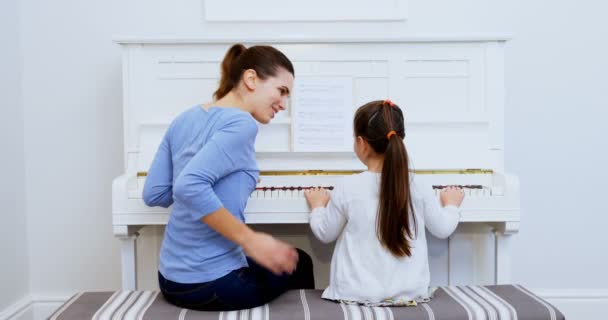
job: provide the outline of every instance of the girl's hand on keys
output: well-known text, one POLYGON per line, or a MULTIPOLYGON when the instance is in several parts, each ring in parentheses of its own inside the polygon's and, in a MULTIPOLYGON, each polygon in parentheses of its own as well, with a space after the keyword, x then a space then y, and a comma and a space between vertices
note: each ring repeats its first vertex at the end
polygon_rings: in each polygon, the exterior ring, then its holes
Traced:
POLYGON ((440 195, 440 199, 442 206, 446 206, 451 205, 458 207, 460 206, 464 198, 464 190, 461 188, 453 186, 449 186, 441 190, 440 195))
POLYGON ((315 187, 317 188, 310 188, 304 191, 304 195, 311 209, 313 209, 326 206, 330 199, 330 194, 328 190, 321 188, 315 187))

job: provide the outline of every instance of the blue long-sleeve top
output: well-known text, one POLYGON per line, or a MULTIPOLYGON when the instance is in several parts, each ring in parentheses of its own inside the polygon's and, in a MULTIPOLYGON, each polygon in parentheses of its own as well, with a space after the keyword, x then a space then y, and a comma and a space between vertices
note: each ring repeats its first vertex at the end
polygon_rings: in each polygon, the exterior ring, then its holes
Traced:
POLYGON ((210 107, 207 111, 200 106, 195 106, 179 115, 170 125, 162 141, 152 164, 148 172, 143 192, 144 202, 149 206, 172 207, 160 252, 159 270, 166 279, 181 283, 197 283, 210 281, 221 277, 231 271, 247 265, 245 256, 241 248, 212 229, 200 219, 224 207, 238 219, 244 222, 244 210, 248 197, 255 188, 260 173, 255 158, 254 144, 258 129, 257 123, 250 114, 237 108, 210 107))

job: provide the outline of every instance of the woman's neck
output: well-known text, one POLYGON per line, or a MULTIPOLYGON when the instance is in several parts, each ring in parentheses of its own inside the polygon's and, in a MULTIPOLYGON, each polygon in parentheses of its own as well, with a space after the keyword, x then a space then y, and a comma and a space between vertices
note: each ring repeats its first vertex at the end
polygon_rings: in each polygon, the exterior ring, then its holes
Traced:
POLYGON ((246 112, 252 112, 248 109, 250 109, 245 102, 242 96, 237 93, 233 90, 220 99, 210 104, 210 105, 220 107, 235 107, 240 109, 246 112))

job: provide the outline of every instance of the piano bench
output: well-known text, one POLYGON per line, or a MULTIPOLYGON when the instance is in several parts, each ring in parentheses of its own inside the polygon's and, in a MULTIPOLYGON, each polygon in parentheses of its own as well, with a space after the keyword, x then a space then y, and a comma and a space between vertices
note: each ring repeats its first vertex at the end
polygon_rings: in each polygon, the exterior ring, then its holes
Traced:
POLYGON ((219 319, 223 320, 234 319, 274 319, 281 320, 300 319, 305 320, 346 319, 412 319, 449 320, 482 319, 557 320, 565 318, 555 307, 518 285, 499 285, 497 286, 455 286, 441 287, 436 291, 433 299, 428 303, 422 303, 415 307, 371 307, 341 304, 321 299, 322 290, 295 290, 289 291, 268 304, 257 308, 234 311, 216 312, 203 312, 179 308, 166 302, 157 291, 86 292, 76 294, 53 313, 48 319, 80 320, 85 319, 146 319, 150 320, 181 319, 219 319))

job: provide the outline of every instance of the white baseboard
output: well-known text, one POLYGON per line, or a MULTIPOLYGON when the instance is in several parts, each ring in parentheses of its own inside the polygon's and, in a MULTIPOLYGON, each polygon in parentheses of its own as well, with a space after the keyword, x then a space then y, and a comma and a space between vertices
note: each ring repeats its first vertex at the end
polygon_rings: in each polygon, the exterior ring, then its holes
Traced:
MULTIPOLYGON (((602 319, 608 305, 608 289, 535 289, 531 291, 551 303, 563 313, 568 320, 577 320, 602 319)), ((46 319, 58 308, 71 297, 67 296, 49 296, 29 295, 19 300, 19 301, 0 312, 0 320, 42 320, 46 319)))
POLYGON ((0 312, 0 320, 45 320, 58 308, 71 297, 69 296, 52 296, 27 295, 14 304, 5 309, 0 312))
POLYGON ((551 303, 563 313, 566 319, 571 320, 603 319, 608 305, 608 289, 537 289, 531 291, 551 303))
POLYGON ((32 304, 32 298, 30 295, 26 295, 26 296, 19 300, 17 302, 5 309, 0 312, 0 320, 11 319, 21 319, 20 316, 25 313, 31 308, 32 304))

